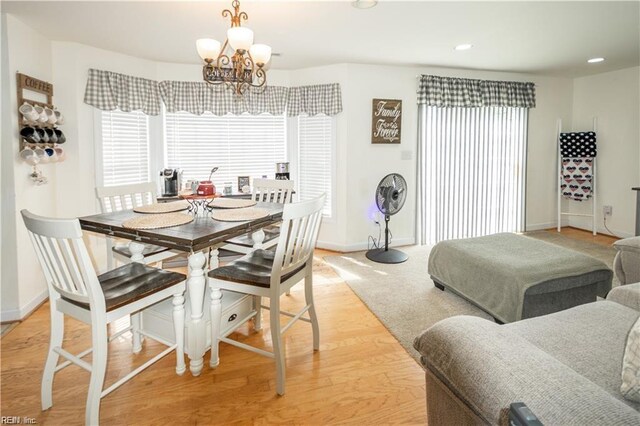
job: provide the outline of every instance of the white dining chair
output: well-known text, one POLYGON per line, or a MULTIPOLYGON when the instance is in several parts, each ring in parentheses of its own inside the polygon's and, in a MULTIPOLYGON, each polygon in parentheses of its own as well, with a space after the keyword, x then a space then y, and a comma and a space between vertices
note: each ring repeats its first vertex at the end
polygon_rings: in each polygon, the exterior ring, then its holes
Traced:
MULTIPOLYGON (((258 202, 270 202, 284 204, 290 203, 292 201, 294 186, 294 181, 290 180, 266 179, 254 179, 251 200, 258 202)), ((267 249, 274 247, 277 244, 280 231, 280 225, 276 224, 259 229, 256 233, 262 233, 263 238, 257 247, 253 237, 253 233, 248 233, 225 241, 227 244, 221 248, 234 253, 247 254, 258 248, 267 249)), ((261 306, 262 303, 261 298, 256 296, 253 301, 254 308, 261 306)), ((257 330, 261 329, 261 319, 259 315, 254 322, 257 330)))
MULTIPOLYGON (((96 187, 95 190, 100 206, 102 213, 110 213, 130 209, 141 206, 152 204, 157 202, 155 185, 151 182, 144 182, 144 183, 125 185, 104 187, 96 187)), ((107 270, 113 269, 115 265, 115 259, 123 263, 129 263, 132 254, 129 248, 128 244, 119 244, 115 243, 113 238, 106 237, 107 249, 107 270)), ((179 255, 180 253, 171 250, 165 247, 143 243, 144 247, 142 254, 144 257, 143 263, 148 264, 160 262, 179 255)))
POLYGON ((51 326, 50 342, 41 385, 41 401, 43 411, 53 406, 52 394, 54 374, 73 363, 91 373, 85 412, 85 424, 98 425, 101 399, 172 351, 176 351, 176 374, 183 374, 186 368, 184 357, 184 309, 185 275, 150 267, 140 263, 129 263, 97 277, 84 241, 78 219, 57 219, 41 217, 22 209, 22 216, 46 280, 49 294, 51 326), (173 318, 176 343, 172 344, 144 330, 138 332, 169 347, 103 390, 108 354, 108 342, 131 330, 130 326, 108 337, 107 325, 121 318, 140 311, 169 297, 173 297, 173 318), (91 326, 92 347, 74 356, 62 348, 65 314, 91 326), (91 363, 81 359, 91 353, 93 358, 91 363), (68 360, 58 365, 59 355, 68 360))
POLYGON ((208 275, 211 294, 211 325, 212 339, 210 367, 218 366, 218 347, 220 341, 276 359, 276 390, 279 395, 283 395, 285 391, 285 366, 282 336, 298 319, 312 324, 313 336, 313 350, 319 350, 319 327, 313 297, 313 274, 312 270, 313 254, 319 231, 325 197, 324 193, 319 199, 284 205, 282 225, 275 252, 268 250, 258 249, 227 265, 210 271, 208 275), (269 306, 257 306, 257 316, 262 308, 270 310, 270 328, 273 353, 241 343, 220 335, 220 322, 222 289, 256 296, 269 298, 269 306), (297 313, 280 311, 280 296, 301 280, 305 282, 305 306, 297 313), (283 328, 280 324, 280 314, 292 318, 283 328), (302 317, 308 311, 309 318, 302 317))
MULTIPOLYGON (((294 182, 290 180, 266 179, 254 179, 251 200, 258 202, 268 202, 286 204, 292 201, 294 182)), ((248 233, 225 241, 226 245, 222 248, 236 253, 247 254, 254 250, 255 243, 252 237, 252 233, 248 233)), ((275 225, 269 227, 263 228, 264 238, 259 248, 267 249, 275 246, 278 242, 279 230, 279 226, 275 225)))

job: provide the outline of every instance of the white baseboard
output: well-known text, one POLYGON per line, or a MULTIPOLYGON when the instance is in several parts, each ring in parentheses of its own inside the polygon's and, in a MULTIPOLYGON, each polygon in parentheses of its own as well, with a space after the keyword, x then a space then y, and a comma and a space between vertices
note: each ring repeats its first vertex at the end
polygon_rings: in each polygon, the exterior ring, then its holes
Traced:
MULTIPOLYGON (((350 252, 366 250, 368 249, 368 242, 363 242, 352 244, 347 245, 337 244, 330 242, 318 241, 316 245, 318 248, 330 250, 340 252, 350 252)), ((402 238, 400 239, 394 239, 390 245, 392 247, 397 247, 402 246, 411 245, 415 244, 415 238, 402 238)))
MULTIPOLYGON (((525 228, 527 232, 528 231, 533 231, 549 229, 558 227, 557 226, 557 222, 553 221, 555 222, 540 223, 526 224, 525 228)), ((562 225, 560 226, 569 226, 569 221, 565 218, 563 218, 562 225)))
POLYGON ((26 304, 18 309, 14 309, 0 312, 0 322, 20 321, 24 319, 39 306, 48 298, 48 290, 46 289, 41 293, 39 294, 26 304))
POLYGON ((534 231, 548 229, 557 227, 556 226, 556 222, 549 222, 547 223, 526 224, 525 230, 528 231, 534 231))

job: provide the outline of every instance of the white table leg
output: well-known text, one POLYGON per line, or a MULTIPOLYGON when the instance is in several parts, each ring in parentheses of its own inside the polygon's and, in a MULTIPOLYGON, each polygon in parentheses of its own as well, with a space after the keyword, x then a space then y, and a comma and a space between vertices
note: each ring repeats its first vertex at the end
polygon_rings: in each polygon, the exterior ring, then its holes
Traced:
POLYGON ((211 352, 210 367, 215 369, 219 364, 219 339, 222 310, 221 302, 222 296, 222 292, 220 288, 216 287, 215 280, 210 280, 210 292, 211 302, 210 306, 211 328, 211 352))
MULTIPOLYGON (((254 318, 254 330, 258 331, 262 329, 261 322, 261 310, 262 298, 258 296, 253 296, 253 306, 256 311, 256 315, 254 318)), ((263 243, 266 236, 262 228, 250 235, 254 244, 253 247, 254 250, 260 249, 263 247, 263 243)))
POLYGON ((209 257, 209 269, 210 271, 219 267, 219 251, 217 248, 213 248, 210 250, 209 257))
POLYGON ((176 340, 176 374, 181 376, 186 370, 186 365, 184 359, 184 330, 185 312, 184 305, 185 299, 183 293, 178 293, 173 296, 172 304, 174 309, 172 313, 174 325, 174 332, 176 340))
POLYGON ((259 229, 259 230, 252 233, 251 236, 253 243, 253 249, 259 249, 263 248, 263 243, 266 237, 265 232, 261 229, 259 229))
MULTIPOLYGON (((132 328, 132 350, 134 354, 140 353, 142 349, 142 338, 140 331, 142 327, 141 320, 141 315, 139 312, 131 315, 130 320, 132 328)), ((131 262, 144 263, 144 257, 142 253, 144 249, 144 245, 135 241, 131 241, 128 245, 131 255, 131 262)))
POLYGON ((189 346, 190 372, 195 376, 198 376, 202 370, 204 362, 204 355, 206 348, 206 324, 203 317, 203 306, 204 300, 206 279, 204 275, 204 266, 206 262, 206 257, 204 253, 200 251, 189 255, 188 262, 189 266, 187 284, 189 299, 191 310, 191 315, 187 332, 188 337, 187 341, 189 346))

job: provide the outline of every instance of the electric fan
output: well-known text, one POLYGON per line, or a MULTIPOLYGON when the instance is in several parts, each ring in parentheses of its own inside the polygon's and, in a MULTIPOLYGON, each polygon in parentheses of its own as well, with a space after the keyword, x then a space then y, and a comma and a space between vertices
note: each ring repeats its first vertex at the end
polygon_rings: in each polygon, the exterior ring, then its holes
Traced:
POLYGON ((400 175, 395 172, 384 177, 377 186, 375 195, 377 207, 385 216, 385 243, 383 248, 378 248, 370 250, 366 252, 366 257, 375 262, 391 264, 404 262, 408 259, 407 255, 399 250, 389 249, 389 229, 388 225, 391 216, 397 213, 402 207, 406 199, 407 191, 407 185, 405 179, 400 175))

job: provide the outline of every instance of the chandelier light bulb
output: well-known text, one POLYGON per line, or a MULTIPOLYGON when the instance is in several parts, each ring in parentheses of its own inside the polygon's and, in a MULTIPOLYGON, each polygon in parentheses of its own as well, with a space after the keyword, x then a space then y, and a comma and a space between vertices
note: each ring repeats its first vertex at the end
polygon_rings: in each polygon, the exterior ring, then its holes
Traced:
POLYGON ((217 58, 220 52, 221 46, 220 42, 216 40, 207 38, 197 39, 196 45, 198 53, 201 58, 206 61, 208 59, 213 60, 217 58))
POLYGON ((253 43, 253 32, 251 29, 244 27, 230 27, 227 32, 227 36, 230 46, 236 51, 246 51, 250 48, 253 43))
POLYGON ((265 65, 270 61, 272 50, 270 46, 263 44, 255 44, 250 47, 249 51, 250 55, 256 65, 265 65))

